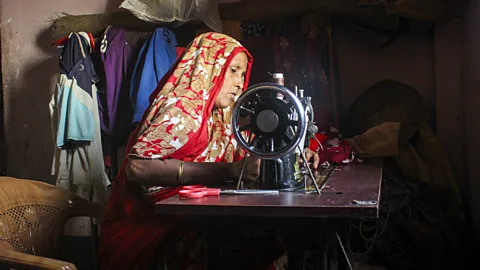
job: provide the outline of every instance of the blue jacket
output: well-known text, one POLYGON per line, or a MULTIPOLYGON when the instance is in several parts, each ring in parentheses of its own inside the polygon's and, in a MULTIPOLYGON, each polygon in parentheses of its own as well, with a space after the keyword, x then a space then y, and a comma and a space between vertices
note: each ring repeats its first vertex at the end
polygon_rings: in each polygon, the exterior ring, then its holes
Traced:
POLYGON ((175 35, 171 30, 164 28, 157 28, 148 41, 143 46, 141 50, 135 67, 130 86, 130 97, 134 112, 133 123, 137 123, 140 122, 146 109, 150 106, 149 101, 150 96, 157 86, 159 82, 175 62, 177 58, 176 46, 178 45, 175 35))

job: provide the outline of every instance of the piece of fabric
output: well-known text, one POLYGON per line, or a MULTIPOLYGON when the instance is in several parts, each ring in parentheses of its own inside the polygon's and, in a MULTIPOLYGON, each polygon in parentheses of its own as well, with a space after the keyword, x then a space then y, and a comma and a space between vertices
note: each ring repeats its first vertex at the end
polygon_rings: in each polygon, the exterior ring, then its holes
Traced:
POLYGON ((356 159, 354 153, 349 145, 345 140, 341 139, 341 136, 336 128, 330 126, 324 134, 319 133, 315 134, 315 138, 311 138, 310 141, 309 148, 313 151, 317 152, 319 156, 321 164, 347 164, 352 162, 356 159))
MULTIPOLYGON (((285 85, 293 90, 295 85, 300 89, 304 89, 304 95, 312 97, 312 103, 315 114, 314 116, 317 127, 322 131, 327 130, 329 126, 333 124, 332 111, 332 103, 329 77, 328 60, 328 40, 325 34, 318 33, 312 36, 301 35, 300 33, 290 35, 282 36, 258 33, 254 33, 257 26, 249 24, 242 24, 246 32, 242 43, 250 52, 255 60, 255 64, 252 68, 251 84, 255 84, 263 82, 271 81, 271 74, 275 72, 280 72, 284 73, 285 85)), ((259 33, 264 30, 258 29, 259 33)))
POLYGON ((70 35, 70 37, 66 44, 60 48, 60 76, 57 84, 56 103, 58 118, 55 124, 56 133, 54 138, 56 138, 56 146, 60 148, 72 148, 71 144, 81 143, 85 144, 94 140, 95 127, 92 109, 97 106, 93 101, 92 84, 98 80, 95 73, 89 54, 89 41, 79 34, 75 33, 70 35))
POLYGON ((175 34, 171 30, 164 28, 158 28, 153 33, 149 40, 144 44, 139 54, 133 75, 132 76, 130 87, 130 97, 134 112, 133 123, 139 123, 144 113, 149 105, 149 97, 156 88, 159 82, 175 62, 177 58, 177 53, 176 46, 178 45, 175 34))
POLYGON ((184 47, 178 47, 176 48, 177 56, 177 60, 178 58, 178 57, 183 56, 181 55, 185 52, 186 48, 184 47))
POLYGON ((331 95, 329 73, 334 72, 329 69, 328 43, 329 42, 326 36, 322 34, 318 34, 313 37, 306 38, 304 45, 296 49, 297 53, 301 51, 304 53, 300 55, 301 61, 297 62, 300 66, 296 67, 296 69, 302 71, 297 76, 296 83, 305 90, 305 95, 312 97, 312 105, 314 109, 314 114, 315 122, 319 130, 327 130, 333 123, 332 107, 333 101, 331 95))
MULTIPOLYGON (((173 158, 199 162, 219 162, 223 161, 232 162, 237 145, 232 132, 231 121, 231 107, 221 110, 213 110, 215 99, 218 92, 212 92, 211 85, 217 86, 222 84, 224 69, 219 65, 228 65, 227 59, 235 47, 231 44, 222 44, 219 40, 216 44, 225 48, 218 48, 225 56, 214 54, 197 45, 196 51, 191 54, 187 53, 177 66, 175 71, 151 105, 145 119, 141 124, 139 132, 140 136, 130 152, 129 156, 159 159, 173 158)), ((233 43, 239 47, 240 43, 233 43)), ((190 49, 195 48, 195 43, 190 49)), ((212 42, 216 40, 212 38, 212 42)))
POLYGON ((296 62, 297 58, 295 54, 295 41, 296 43, 295 35, 284 35, 280 36, 274 36, 273 50, 275 55, 275 68, 276 72, 280 72, 284 74, 285 81, 284 84, 286 87, 293 88, 293 85, 295 85, 295 76, 298 71, 294 69, 297 64, 296 62))
POLYGON ((352 138, 346 139, 348 143, 354 150, 358 157, 362 158, 387 157, 391 157, 398 156, 398 138, 400 127, 400 123, 394 122, 386 122, 369 129, 365 132, 352 138))
MULTIPOLYGON (((151 103, 136 131, 131 134, 127 147, 129 157, 160 159, 172 158, 187 161, 203 161, 230 162, 241 159, 243 153, 236 144, 232 133, 230 108, 219 110, 214 108, 214 103, 224 81, 226 68, 237 53, 245 52, 249 59, 244 89, 248 84, 252 61, 252 57, 239 42, 225 35, 216 33, 205 33, 195 39, 175 65, 164 77, 151 97, 151 103)), ((192 230, 191 223, 186 222, 179 216, 154 214, 152 202, 146 199, 142 186, 137 183, 129 182, 124 171, 128 160, 125 159, 118 175, 113 184, 111 196, 104 219, 100 240, 100 269, 147 269, 159 250, 166 250, 169 239, 176 239, 192 230)), ((155 198, 161 200, 177 195, 179 188, 164 188, 157 192, 155 198)))
POLYGON ((125 30, 117 27, 108 27, 105 32, 102 40, 100 49, 101 57, 105 74, 105 87, 104 92, 98 95, 99 101, 98 105, 99 109, 101 127, 103 132, 110 136, 116 136, 118 132, 123 130, 131 125, 132 116, 132 112, 130 104, 129 91, 128 73, 132 57, 132 50, 130 46, 126 41, 125 36, 125 30))
POLYGON ((90 55, 91 50, 88 35, 83 33, 72 33, 65 45, 59 48, 60 56, 60 67, 61 71, 55 91, 49 104, 50 110, 53 136, 56 144, 51 174, 56 176, 56 185, 86 199, 105 204, 107 200, 107 187, 110 183, 104 169, 103 160, 99 118, 98 114, 96 81, 97 81, 90 55))

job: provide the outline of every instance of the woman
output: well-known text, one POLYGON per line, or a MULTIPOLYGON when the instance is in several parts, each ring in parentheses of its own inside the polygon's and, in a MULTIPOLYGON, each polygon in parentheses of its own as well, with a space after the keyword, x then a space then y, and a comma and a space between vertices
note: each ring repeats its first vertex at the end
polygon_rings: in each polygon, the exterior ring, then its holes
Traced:
MULTIPOLYGON (((253 59, 244 47, 237 41, 225 35, 216 33, 206 33, 197 37, 176 64, 164 77, 151 97, 152 101, 137 129, 130 137, 127 147, 128 155, 113 185, 111 196, 104 219, 100 240, 100 269, 148 269, 155 258, 161 257, 168 258, 169 269, 186 269, 191 266, 198 266, 202 263, 191 256, 192 252, 181 250, 173 255, 172 250, 177 251, 182 239, 192 239, 193 228, 179 216, 154 214, 153 203, 145 197, 145 187, 157 186, 170 187, 160 189, 155 196, 157 201, 176 195, 181 185, 197 184, 201 181, 205 185, 238 179, 240 173, 243 154, 237 145, 232 133, 231 122, 231 106, 239 95, 247 86, 253 59), (174 264, 180 261, 183 265, 174 264)), ((254 179, 258 177, 260 161, 247 156, 244 179, 254 179)), ((318 156, 315 156, 314 166, 318 166, 318 156)), ((310 158, 314 154, 309 152, 310 158)), ((190 243, 188 248, 193 249, 190 243)))

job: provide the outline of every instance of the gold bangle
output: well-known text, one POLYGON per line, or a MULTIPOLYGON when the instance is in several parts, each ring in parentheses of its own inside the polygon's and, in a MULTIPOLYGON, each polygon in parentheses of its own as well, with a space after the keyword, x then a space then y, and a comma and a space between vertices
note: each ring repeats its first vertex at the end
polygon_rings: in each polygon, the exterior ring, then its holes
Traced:
POLYGON ((182 162, 180 163, 177 175, 177 181, 180 181, 181 183, 180 178, 181 178, 183 173, 184 161, 180 161, 182 162))

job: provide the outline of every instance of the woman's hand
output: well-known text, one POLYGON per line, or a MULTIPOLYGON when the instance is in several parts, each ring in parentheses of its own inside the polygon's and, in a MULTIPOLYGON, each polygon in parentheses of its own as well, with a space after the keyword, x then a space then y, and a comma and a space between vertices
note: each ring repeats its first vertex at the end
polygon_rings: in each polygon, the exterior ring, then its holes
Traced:
MULTIPOLYGON (((314 169, 317 169, 320 162, 320 158, 318 154, 318 153, 315 152, 308 148, 306 148, 304 152, 306 160, 309 165, 313 166, 314 169)), ((300 161, 303 166, 303 161, 300 157, 300 161)))
MULTIPOLYGON (((245 161, 245 165, 242 177, 242 180, 249 181, 253 181, 257 179, 259 177, 260 173, 260 168, 261 160, 253 157, 247 156, 245 161)), ((241 160, 233 163, 234 173, 235 174, 237 180, 240 176, 244 160, 243 159, 241 160)))

